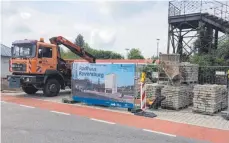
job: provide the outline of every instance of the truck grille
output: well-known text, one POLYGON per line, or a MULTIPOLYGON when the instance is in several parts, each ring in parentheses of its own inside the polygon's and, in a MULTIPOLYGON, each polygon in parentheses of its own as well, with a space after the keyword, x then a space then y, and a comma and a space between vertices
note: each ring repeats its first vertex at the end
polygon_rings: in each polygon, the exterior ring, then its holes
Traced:
POLYGON ((12 66, 12 70, 15 71, 26 71, 26 64, 21 64, 13 63, 12 66))

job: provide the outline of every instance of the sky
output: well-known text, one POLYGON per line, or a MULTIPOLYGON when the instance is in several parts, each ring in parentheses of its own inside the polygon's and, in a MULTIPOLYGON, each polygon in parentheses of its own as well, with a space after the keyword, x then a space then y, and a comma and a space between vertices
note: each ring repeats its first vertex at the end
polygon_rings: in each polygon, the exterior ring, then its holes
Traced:
POLYGON ((160 39, 159 47, 159 51, 163 53, 166 52, 168 29, 168 1, 23 1, 3 1, 1 4, 1 33, 0 42, 5 45, 10 47, 12 42, 15 40, 24 39, 35 39, 39 40, 40 36, 44 38, 45 42, 49 42, 49 38, 56 36, 63 36, 72 41, 73 41, 79 33, 84 36, 84 40, 94 49, 111 50, 120 53, 125 57, 127 53, 126 49, 138 48, 146 58, 149 58, 156 54, 157 50, 157 39, 160 39))

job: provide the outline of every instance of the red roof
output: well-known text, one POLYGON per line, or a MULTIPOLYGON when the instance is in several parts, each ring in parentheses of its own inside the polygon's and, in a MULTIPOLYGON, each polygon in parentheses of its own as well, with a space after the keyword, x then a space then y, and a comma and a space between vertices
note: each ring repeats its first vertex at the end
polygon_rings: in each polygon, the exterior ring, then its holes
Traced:
MULTIPOLYGON (((96 63, 128 63, 143 64, 151 63, 153 62, 152 60, 144 59, 130 59, 132 60, 128 59, 98 59, 97 58, 96 63)), ((88 62, 85 60, 81 59, 78 59, 74 60, 74 62, 88 62)))

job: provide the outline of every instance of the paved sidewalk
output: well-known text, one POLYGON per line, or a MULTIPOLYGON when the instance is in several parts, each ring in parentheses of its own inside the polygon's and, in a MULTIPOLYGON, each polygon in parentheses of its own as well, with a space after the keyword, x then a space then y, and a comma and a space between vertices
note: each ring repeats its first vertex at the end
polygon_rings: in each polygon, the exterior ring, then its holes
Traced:
POLYGON ((216 116, 204 115, 196 113, 193 113, 191 107, 187 108, 189 109, 184 109, 180 111, 176 111, 161 109, 153 111, 153 112, 159 116, 155 118, 176 122, 200 126, 211 128, 213 128, 225 130, 229 130, 229 121, 228 121, 224 119, 220 116, 220 113, 215 115, 216 116))

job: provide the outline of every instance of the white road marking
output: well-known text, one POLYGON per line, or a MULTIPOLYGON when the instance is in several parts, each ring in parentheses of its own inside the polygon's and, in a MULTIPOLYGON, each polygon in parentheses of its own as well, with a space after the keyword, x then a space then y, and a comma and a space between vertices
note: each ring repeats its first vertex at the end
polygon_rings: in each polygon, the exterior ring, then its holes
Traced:
POLYGON ((20 104, 21 107, 31 108, 35 108, 36 107, 24 105, 20 104))
POLYGON ((176 137, 176 135, 170 134, 165 133, 151 130, 145 129, 142 130, 144 131, 154 133, 168 136, 172 137, 176 137))
POLYGON ((116 123, 103 120, 95 119, 96 118, 91 118, 91 120, 104 123, 111 124, 116 124, 116 123))
MULTIPOLYGON (((82 107, 93 109, 97 109, 102 110, 109 111, 117 113, 121 113, 131 115, 135 116, 134 115, 134 114, 130 112, 127 112, 123 110, 122 111, 118 110, 109 109, 93 106, 89 106, 85 104, 81 104, 75 103, 77 104, 67 104, 70 105, 82 107)), ((45 98, 41 99, 32 97, 29 97, 36 100, 45 101, 56 103, 61 104, 65 104, 66 106, 66 103, 62 103, 62 101, 58 99, 56 100, 43 99, 45 98)))
POLYGON ((60 112, 56 111, 49 111, 51 112, 64 115, 71 115, 68 113, 60 112))

